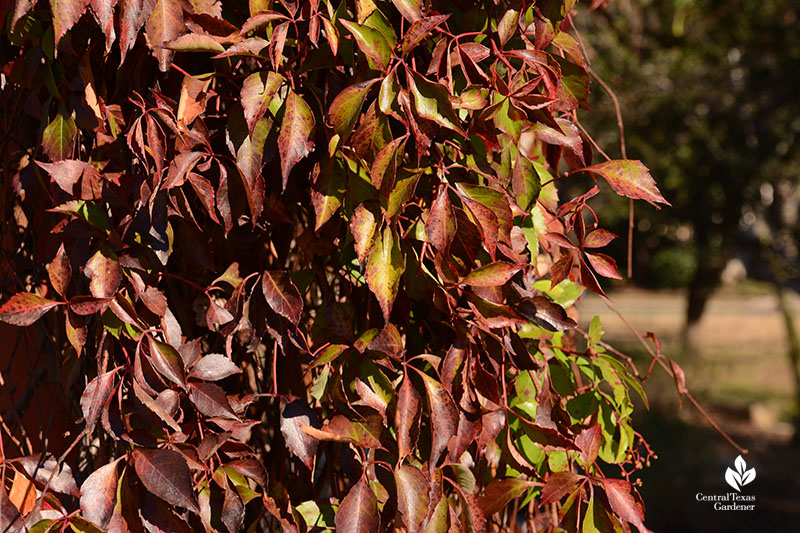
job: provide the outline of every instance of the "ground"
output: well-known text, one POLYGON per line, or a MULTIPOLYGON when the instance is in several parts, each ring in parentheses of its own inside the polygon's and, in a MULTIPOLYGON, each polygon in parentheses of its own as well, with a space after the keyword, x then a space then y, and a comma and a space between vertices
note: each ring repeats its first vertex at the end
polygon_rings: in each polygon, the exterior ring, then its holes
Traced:
MULTIPOLYGON (((748 283, 722 289, 709 303, 707 313, 692 335, 692 349, 683 350, 680 335, 683 324, 684 295, 678 292, 654 292, 622 289, 611 294, 614 304, 641 333, 653 330, 661 340, 663 353, 679 362, 685 371, 689 389, 720 425, 749 453, 744 456, 748 466, 756 469, 756 480, 742 489, 742 494, 756 495, 756 511, 714 511, 712 503, 696 501, 697 494, 724 494, 733 491, 724 481, 725 468, 732 466, 739 453, 705 421, 687 401, 679 408, 675 384, 663 371, 656 370, 646 386, 651 402, 650 412, 640 407, 636 416, 638 429, 648 438, 659 459, 641 474, 643 495, 647 508, 647 526, 658 532, 751 532, 796 530, 800 517, 800 448, 791 446, 794 384, 786 352, 786 332, 776 296, 769 286, 748 283)), ((633 357, 641 370, 646 370, 649 357, 620 319, 597 296, 587 295, 580 301, 581 324, 587 324, 595 314, 603 320, 607 340, 633 357)), ((792 294, 789 300, 800 330, 800 298, 792 294)))

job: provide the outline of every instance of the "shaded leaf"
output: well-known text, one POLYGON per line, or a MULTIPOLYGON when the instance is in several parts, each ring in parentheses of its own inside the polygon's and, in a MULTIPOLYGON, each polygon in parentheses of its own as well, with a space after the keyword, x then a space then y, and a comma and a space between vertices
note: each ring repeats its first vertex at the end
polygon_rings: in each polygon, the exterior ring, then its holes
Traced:
POLYGON ((7 323, 18 326, 28 326, 34 323, 50 309, 58 305, 58 302, 46 299, 31 293, 19 293, 14 295, 0 306, 0 320, 7 323))
POLYGON ((283 271, 265 271, 262 276, 262 291, 267 301, 272 309, 279 314, 287 318, 292 324, 297 325, 300 319, 303 307, 303 300, 297 288, 293 283, 288 273, 283 271))
POLYGON ((57 461, 53 456, 49 455, 44 457, 40 455, 32 455, 11 460, 12 464, 19 465, 26 473, 29 477, 41 485, 49 484, 49 489, 64 494, 78 497, 80 492, 76 484, 70 467, 66 463, 57 461))
POLYGON ((578 325, 567 314, 563 307, 553 302, 548 298, 544 296, 535 296, 531 298, 525 298, 514 304, 513 306, 517 313, 534 323, 551 331, 562 331, 574 328, 578 325))
POLYGON ((281 432, 288 448, 309 470, 313 469, 316 452, 319 443, 317 439, 310 436, 302 430, 301 426, 319 427, 319 416, 304 403, 298 399, 287 403, 282 407, 280 424, 281 432))
MULTIPOLYGON (((61 161, 71 156, 73 152, 77 130, 74 119, 62 109, 47 126, 44 131, 42 137, 42 146, 45 152, 51 161, 61 161)), ((76 2, 69 0, 54 0, 59 5, 65 5, 69 3, 76 4, 76 2)))
POLYGON ((133 460, 136 473, 143 484, 148 490, 169 504, 188 509, 199 515, 200 511, 193 490, 192 478, 186 461, 181 454, 170 450, 160 449, 148 449, 138 448, 133 451, 133 460))
POLYGON ((592 464, 596 459, 602 443, 602 428, 600 424, 596 424, 593 426, 585 429, 576 436, 575 443, 582 453, 584 462, 587 466, 592 464))
POLYGON ((416 447, 419 431, 419 427, 421 412, 421 396, 416 390, 407 373, 406 374, 399 390, 395 413, 395 428, 397 433, 398 455, 401 460, 406 456, 412 453, 416 447))

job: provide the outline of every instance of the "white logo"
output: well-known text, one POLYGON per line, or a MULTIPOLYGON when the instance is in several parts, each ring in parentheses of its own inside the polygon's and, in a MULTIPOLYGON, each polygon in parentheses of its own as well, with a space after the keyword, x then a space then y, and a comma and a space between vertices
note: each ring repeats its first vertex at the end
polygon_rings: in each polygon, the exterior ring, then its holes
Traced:
POLYGON ((736 490, 740 492, 742 487, 755 480, 756 474, 754 467, 747 470, 747 466, 745 461, 740 454, 734 462, 735 470, 728 467, 725 474, 725 479, 728 484, 736 490))

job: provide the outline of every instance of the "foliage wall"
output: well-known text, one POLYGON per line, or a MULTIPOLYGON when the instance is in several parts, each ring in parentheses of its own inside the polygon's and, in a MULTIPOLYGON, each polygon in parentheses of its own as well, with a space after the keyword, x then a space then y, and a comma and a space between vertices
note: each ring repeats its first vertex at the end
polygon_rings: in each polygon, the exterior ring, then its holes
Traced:
POLYGON ((575 1, 499 2, 440 0, 334 1, 19 0, 2 5, 2 111, 4 285, 0 319, 39 336, 41 347, 54 353, 60 397, 81 422, 63 446, 30 450, 18 441, 3 438, 0 523, 42 531, 207 531, 336 529, 348 532, 399 530, 429 532, 503 530, 524 519, 532 529, 562 528, 569 531, 644 531, 644 508, 631 477, 652 455, 631 424, 632 394, 644 396, 636 369, 603 342, 599 320, 587 331, 577 330, 572 306, 585 288, 603 295, 601 278, 620 278, 615 261, 600 251, 617 236, 602 228, 590 205, 600 179, 621 196, 666 204, 647 170, 638 160, 593 161, 592 142, 576 120, 576 109, 585 108, 590 85, 580 41, 568 31, 575 1), (580 186, 577 197, 559 197, 561 182, 580 186))

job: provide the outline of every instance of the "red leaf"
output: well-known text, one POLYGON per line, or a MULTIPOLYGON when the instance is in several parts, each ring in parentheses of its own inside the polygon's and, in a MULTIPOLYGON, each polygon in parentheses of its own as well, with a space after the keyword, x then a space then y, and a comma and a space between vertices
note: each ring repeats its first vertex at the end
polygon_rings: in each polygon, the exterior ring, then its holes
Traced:
POLYGON ((602 484, 607 496, 612 509, 617 516, 626 522, 633 524, 642 533, 646 533, 650 531, 644 526, 644 506, 638 493, 629 482, 618 479, 603 479, 602 484))
POLYGON ((58 461, 52 456, 32 455, 11 460, 10 463, 21 466, 28 476, 42 486, 49 483, 49 489, 60 493, 78 497, 80 492, 76 484, 70 467, 64 461, 58 461))
POLYGON ((153 49, 153 54, 158 61, 160 70, 166 73, 171 62, 173 52, 165 48, 156 48, 163 43, 173 40, 186 30, 183 18, 183 10, 180 3, 173 0, 158 0, 145 26, 148 42, 153 49))
POLYGON ((539 236, 546 241, 565 248, 572 249, 577 249, 577 247, 564 235, 560 233, 549 233, 544 233, 539 236))
POLYGON ((425 224, 425 231, 430 241, 438 251, 445 251, 455 237, 457 225, 451 202, 449 196, 446 185, 442 184, 432 205, 425 224))
POLYGON ((542 496, 540 506, 544 506, 557 501, 576 490, 578 486, 585 478, 577 474, 570 472, 559 472, 550 475, 547 480, 542 491, 542 496))
POLYGON ((235 374, 243 372, 231 359, 221 354, 213 353, 204 356, 193 366, 188 377, 209 381, 218 381, 235 374))
POLYGON ((217 417, 234 419, 238 419, 231 407, 227 397, 223 389, 212 383, 199 382, 201 383, 189 383, 189 397, 199 412, 208 417, 217 417))
POLYGON ((102 528, 106 528, 112 516, 116 502, 118 477, 117 464, 120 458, 110 463, 103 465, 88 476, 80 488, 80 506, 83 517, 102 528))
POLYGON ((19 293, 14 295, 0 307, 0 320, 7 323, 18 326, 28 326, 34 323, 50 309, 58 305, 58 302, 46 299, 31 293, 19 293))
POLYGON ((571 252, 564 256, 563 256, 555 263, 551 267, 550 273, 551 277, 551 290, 560 283, 570 276, 573 266, 575 257, 574 253, 571 252))
POLYGON ((407 373, 401 385, 398 396, 395 413, 395 428, 397 433, 398 455, 401 460, 406 456, 412 453, 416 446, 419 433, 419 424, 421 412, 421 397, 412 384, 407 373))
POLYGON ((380 524, 380 518, 378 512, 376 495, 363 475, 342 501, 336 513, 335 518, 336 529, 343 532, 354 533, 378 533, 380 524))
POLYGON ((498 512, 502 511, 509 502, 516 498, 526 490, 535 484, 531 482, 518 478, 510 478, 506 479, 494 479, 487 485, 478 501, 478 505, 487 518, 498 512))
POLYGON ((72 272, 70 261, 65 252, 64 245, 62 242, 55 257, 52 262, 47 265, 48 275, 53 288, 64 298, 71 278, 72 272))
POLYGON ((414 21, 405 34, 402 45, 402 51, 403 55, 407 55, 412 50, 427 37, 432 34, 432 30, 448 19, 450 15, 436 15, 427 17, 414 21))
POLYGON ((489 287, 502 286, 518 272, 522 269, 522 265, 516 265, 509 263, 499 261, 485 265, 474 270, 464 278, 463 283, 476 287, 489 287))
POLYGON ((275 72, 266 72, 262 71, 253 73, 243 81, 240 98, 249 132, 252 135, 257 122, 263 117, 277 92, 285 80, 283 76, 275 72))
POLYGON ((597 424, 589 428, 585 429, 576 437, 575 442, 576 446, 582 451, 584 461, 587 467, 593 463, 597 457, 600 448, 602 443, 602 430, 601 425, 597 424))
POLYGON ((286 16, 277 12, 268 10, 266 11, 261 11, 247 19, 240 30, 240 35, 244 36, 246 34, 252 31, 267 25, 276 20, 287 20, 286 16))
POLYGON ((80 401, 83 416, 86 422, 86 430, 88 434, 91 434, 95 425, 116 389, 114 377, 116 373, 116 369, 98 376, 89 383, 81 396, 80 401))
POLYGON ((288 449, 303 462, 308 469, 312 470, 319 441, 302 431, 301 426, 319 427, 319 419, 317 414, 299 399, 285 404, 281 410, 280 428, 288 449))
POLYGON ((193 490, 193 484, 190 472, 186 461, 181 454, 170 450, 158 449, 146 449, 136 448, 133 453, 134 467, 137 475, 143 484, 149 491, 170 504, 188 509, 199 515, 200 511, 193 490))
POLYGON ((185 375, 183 361, 178 352, 170 345, 157 340, 148 335, 148 340, 153 367, 164 377, 183 388, 186 386, 185 375))
POLYGON ((401 465, 396 469, 394 474, 397 490, 397 507, 407 531, 418 531, 427 514, 429 505, 429 484, 422 471, 412 465, 401 465))
POLYGON ((110 51, 111 45, 116 37, 113 18, 114 10, 117 0, 90 0, 91 7, 97 21, 106 37, 106 54, 110 51))
POLYGON ((84 295, 72 297, 68 303, 69 309, 77 315, 84 316, 93 314, 105 309, 108 305, 111 299, 103 298, 96 298, 92 296, 84 295))
POLYGON ((607 245, 618 236, 607 230, 601 228, 593 231, 586 236, 582 244, 583 248, 599 248, 607 245))
POLYGON ((292 324, 297 325, 300 319, 303 307, 303 302, 302 297, 296 287, 292 282, 288 273, 281 271, 264 271, 262 278, 262 291, 271 308, 277 313, 288 319, 292 324))
POLYGON ((421 373, 426 390, 430 408, 430 418, 432 422, 432 440, 429 465, 431 469, 435 467, 443 451, 447 449, 451 440, 457 433, 459 420, 458 412, 451 396, 442 384, 424 373, 421 373))
POLYGON ((77 160, 64 159, 53 163, 43 163, 36 160, 36 164, 46 171, 59 187, 70 195, 74 194, 74 187, 85 173, 91 180, 100 180, 100 175, 96 168, 88 163, 77 160))
POLYGON ((281 156, 282 183, 284 190, 291 170, 299 161, 307 156, 314 147, 314 142, 310 139, 315 123, 312 111, 303 99, 293 91, 290 91, 286 99, 284 115, 278 140, 278 144, 281 156))
POLYGON ((55 32, 55 43, 56 47, 67 31, 72 28, 86 10, 90 0, 50 0, 50 3, 53 15, 53 24, 55 32))
POLYGON ((612 160, 587 167, 581 170, 598 174, 603 177, 618 194, 635 199, 642 199, 653 205, 660 203, 671 206, 662 196, 648 170, 639 160, 612 160))
POLYGON ((120 32, 119 42, 121 55, 120 64, 124 62, 127 52, 132 48, 136 41, 140 30, 149 18, 156 4, 156 0, 120 0, 120 12, 119 16, 120 32))
POLYGON ((618 270, 616 263, 614 259, 604 254, 596 253, 586 253, 587 259, 597 273, 605 277, 615 279, 623 279, 618 270))

